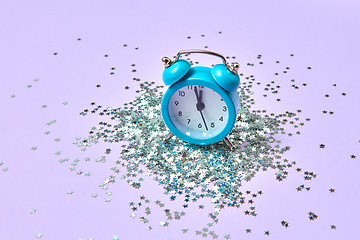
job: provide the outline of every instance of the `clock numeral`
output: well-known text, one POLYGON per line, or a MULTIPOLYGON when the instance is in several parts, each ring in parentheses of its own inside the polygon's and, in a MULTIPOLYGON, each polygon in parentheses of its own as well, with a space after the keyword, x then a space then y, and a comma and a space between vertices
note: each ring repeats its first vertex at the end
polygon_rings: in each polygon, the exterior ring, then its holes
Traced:
POLYGON ((182 116, 182 112, 180 110, 178 113, 178 116, 182 116))
POLYGON ((219 121, 223 121, 223 117, 222 115, 219 119, 219 121))
POLYGON ((227 111, 227 107, 225 106, 223 106, 223 111, 226 112, 227 111))
POLYGON ((221 97, 221 101, 225 101, 222 99, 221 97))
POLYGON ((184 97, 185 95, 185 91, 178 91, 179 95, 179 96, 184 97))
POLYGON ((191 120, 192 119, 186 119, 188 120, 187 124, 189 124, 191 120))
POLYGON ((179 103, 180 102, 176 101, 173 103, 177 106, 179 103))
POLYGON ((215 127, 215 123, 213 122, 211 122, 211 128, 214 128, 215 127))
MULTIPOLYGON (((186 87, 188 88, 186 89, 191 89, 192 90, 194 85, 190 85, 186 87)), ((198 88, 204 88, 204 86, 198 85, 198 88)))
POLYGON ((198 125, 198 128, 202 128, 202 126, 200 122, 198 125))

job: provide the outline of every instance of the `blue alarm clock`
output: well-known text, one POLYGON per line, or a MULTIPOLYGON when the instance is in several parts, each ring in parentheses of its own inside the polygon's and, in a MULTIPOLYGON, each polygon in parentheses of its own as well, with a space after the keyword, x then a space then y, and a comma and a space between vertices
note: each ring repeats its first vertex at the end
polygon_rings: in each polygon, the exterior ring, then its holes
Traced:
POLYGON ((226 144, 233 148, 233 146, 227 137, 235 123, 237 114, 240 107, 240 99, 237 91, 240 81, 238 74, 239 64, 235 63, 228 65, 225 58, 221 55, 214 52, 203 50, 183 50, 178 53, 174 61, 171 61, 167 56, 162 59, 165 65, 162 77, 165 85, 169 87, 163 97, 161 104, 161 111, 163 119, 170 132, 182 140, 189 143, 200 145, 209 145, 224 140, 226 144), (214 55, 221 58, 224 63, 218 64, 211 68, 202 66, 196 66, 192 67, 188 61, 178 58, 183 54, 189 54, 192 53, 200 53, 214 55))

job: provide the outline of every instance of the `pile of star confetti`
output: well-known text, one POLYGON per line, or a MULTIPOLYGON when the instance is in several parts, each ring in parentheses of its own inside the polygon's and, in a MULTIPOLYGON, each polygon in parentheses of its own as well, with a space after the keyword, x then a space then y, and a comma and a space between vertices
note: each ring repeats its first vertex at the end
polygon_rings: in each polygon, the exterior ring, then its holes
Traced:
MULTIPOLYGON (((218 221, 218 215, 224 207, 239 207, 244 204, 253 203, 252 199, 248 200, 241 190, 242 181, 250 181, 260 171, 265 171, 270 168, 277 170, 275 177, 280 182, 288 176, 286 169, 297 164, 281 157, 290 147, 281 145, 281 140, 276 139, 280 135, 292 136, 285 127, 301 120, 296 113, 288 111, 280 114, 269 113, 265 110, 251 110, 255 102, 252 89, 255 79, 252 75, 246 76, 240 74, 243 79, 238 90, 241 101, 237 120, 232 131, 228 136, 235 146, 236 150, 232 151, 222 142, 206 146, 200 146, 186 143, 175 137, 167 138, 169 131, 162 120, 160 107, 163 94, 160 90, 164 86, 154 86, 154 82, 145 81, 141 83, 135 99, 122 107, 114 108, 109 107, 105 108, 92 102, 93 109, 87 109, 79 114, 85 116, 89 113, 97 114, 106 118, 91 129, 89 136, 82 138, 77 138, 74 143, 83 150, 101 141, 109 143, 125 143, 119 158, 111 169, 114 173, 100 186, 106 189, 118 179, 125 180, 128 184, 136 189, 141 188, 141 183, 144 175, 151 176, 164 188, 164 192, 173 202, 182 194, 184 201, 182 207, 187 208, 191 203, 195 204, 200 198, 210 198, 216 210, 208 215, 212 219, 211 226, 218 221)), ((184 211, 179 212, 166 209, 165 213, 168 220, 179 219, 185 215, 184 211)), ((137 211, 139 207, 150 202, 147 197, 141 196, 141 202, 129 204, 133 212, 137 211)), ((205 236, 210 235, 215 239, 218 235, 214 232, 208 233, 198 230, 196 234, 205 236)), ((255 206, 251 206, 244 213, 248 215, 256 216, 255 206)), ((145 209, 145 214, 150 216, 151 210, 148 205, 145 209)), ((139 219, 147 224, 150 220, 143 216, 139 219)), ((157 199, 156 205, 163 207, 164 203, 157 199)), ((167 226, 169 222, 161 221, 160 226, 167 226)), ((255 197, 262 194, 261 190, 258 194, 249 195, 255 197)), ((294 126, 304 126, 304 122, 294 126)), ((111 149, 107 149, 105 153, 110 153, 111 149)), ((135 218, 136 214, 132 213, 131 217, 135 218)), ((152 230, 150 224, 147 229, 152 230)), ((188 229, 183 229, 184 234, 188 229)), ((288 226, 288 222, 282 225, 288 226)))

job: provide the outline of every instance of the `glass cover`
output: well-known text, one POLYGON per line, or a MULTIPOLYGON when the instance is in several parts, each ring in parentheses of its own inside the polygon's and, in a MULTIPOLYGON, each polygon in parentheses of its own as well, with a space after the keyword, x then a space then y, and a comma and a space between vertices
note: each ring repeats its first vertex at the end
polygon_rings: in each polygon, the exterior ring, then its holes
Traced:
POLYGON ((207 139, 215 136, 221 132, 226 126, 228 119, 228 110, 225 102, 219 94, 210 88, 198 85, 190 85, 179 89, 174 93, 169 102, 168 108, 169 116, 175 127, 183 133, 193 138, 202 139, 207 139))

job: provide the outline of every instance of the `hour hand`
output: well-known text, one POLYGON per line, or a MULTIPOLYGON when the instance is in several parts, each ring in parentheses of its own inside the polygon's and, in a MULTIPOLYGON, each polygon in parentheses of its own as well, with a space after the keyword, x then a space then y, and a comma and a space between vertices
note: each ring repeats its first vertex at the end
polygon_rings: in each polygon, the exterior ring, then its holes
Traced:
POLYGON ((198 92, 196 87, 194 87, 194 89, 197 101, 196 107, 198 111, 202 111, 205 107, 204 103, 202 101, 202 92, 201 90, 198 92))
POLYGON ((194 91, 196 96, 197 102, 201 102, 201 100, 198 93, 196 86, 194 86, 194 91))
POLYGON ((202 111, 205 107, 204 103, 202 101, 202 92, 200 89, 199 94, 196 87, 194 87, 195 94, 197 99, 196 109, 197 107, 197 109, 200 113, 205 126, 206 130, 208 130, 208 128, 204 117, 202 111))

